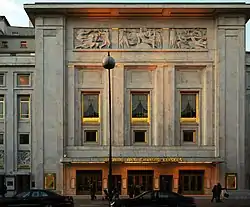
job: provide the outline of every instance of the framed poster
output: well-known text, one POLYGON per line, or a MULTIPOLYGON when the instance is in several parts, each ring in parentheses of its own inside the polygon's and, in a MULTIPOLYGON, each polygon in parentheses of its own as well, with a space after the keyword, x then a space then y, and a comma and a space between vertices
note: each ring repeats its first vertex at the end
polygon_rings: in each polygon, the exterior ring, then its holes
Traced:
POLYGON ((237 188, 237 173, 226 173, 225 180, 226 178, 225 183, 226 184, 225 188, 229 190, 236 190, 237 188))
POLYGON ((56 190, 56 173, 45 173, 44 181, 45 189, 54 190, 56 190))
POLYGON ((71 178, 71 185, 70 183, 71 189, 75 189, 75 178, 71 178))

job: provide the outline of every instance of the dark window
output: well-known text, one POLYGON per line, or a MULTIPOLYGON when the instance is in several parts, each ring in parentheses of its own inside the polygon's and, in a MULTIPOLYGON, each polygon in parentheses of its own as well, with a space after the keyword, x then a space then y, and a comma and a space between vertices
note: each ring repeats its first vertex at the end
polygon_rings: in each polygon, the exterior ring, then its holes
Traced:
POLYGON ((195 142, 195 130, 183 130, 183 141, 186 142, 195 142))
POLYGON ((148 118, 148 98, 149 94, 147 93, 132 93, 132 104, 131 102, 132 108, 132 118, 148 118))
POLYGON ((142 143, 146 142, 146 131, 144 130, 137 130, 135 131, 134 132, 134 142, 142 143))
POLYGON ((4 134, 0 134, 0 145, 3 145, 4 143, 4 134))
POLYGON ((20 134, 19 137, 19 143, 22 144, 29 144, 29 134, 20 134))
POLYGON ((0 48, 8 48, 8 41, 1 41, 0 44, 0 48))
POLYGON ((5 78, 4 74, 0 74, 0 86, 4 86, 5 85, 4 76, 5 78))
POLYGON ((95 130, 86 130, 85 133, 85 141, 88 142, 97 142, 97 133, 99 133, 95 130))
POLYGON ((197 94, 195 93, 192 94, 188 93, 182 93, 181 96, 181 118, 196 118, 196 98, 197 94))
POLYGON ((40 196, 43 197, 47 197, 48 195, 48 194, 42 191, 40 191, 40 196))

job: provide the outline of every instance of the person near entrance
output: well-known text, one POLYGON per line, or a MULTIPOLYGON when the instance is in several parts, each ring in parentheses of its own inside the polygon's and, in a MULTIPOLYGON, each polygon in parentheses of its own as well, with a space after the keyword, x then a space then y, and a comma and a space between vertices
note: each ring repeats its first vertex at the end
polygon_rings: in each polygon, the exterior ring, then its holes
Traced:
POLYGON ((91 200, 92 200, 96 199, 96 194, 95 196, 96 192, 96 187, 95 182, 96 181, 90 183, 90 190, 91 200))

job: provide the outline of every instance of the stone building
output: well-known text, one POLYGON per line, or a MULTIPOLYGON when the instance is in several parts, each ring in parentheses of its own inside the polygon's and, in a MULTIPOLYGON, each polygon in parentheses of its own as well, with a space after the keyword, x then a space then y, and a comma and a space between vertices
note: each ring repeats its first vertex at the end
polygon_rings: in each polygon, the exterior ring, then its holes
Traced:
MULTIPOLYGON (((4 85, 0 90, 2 95, 3 117, 0 126, 5 142, 1 145, 2 153, 2 171, 10 181, 18 183, 17 175, 29 175, 30 187, 53 189, 71 195, 88 193, 89 182, 95 182, 98 194, 107 187, 109 130, 108 77, 100 62, 110 51, 117 64, 111 75, 112 110, 113 182, 123 195, 127 195, 132 184, 140 185, 141 190, 156 189, 168 189, 176 191, 180 184, 184 194, 209 194, 213 185, 219 181, 230 190, 243 190, 248 188, 250 166, 246 161, 249 156, 247 151, 248 141, 245 126, 248 122, 248 106, 245 102, 248 86, 245 82, 246 61, 245 42, 245 25, 249 17, 250 5, 240 4, 126 4, 38 3, 23 5, 35 29, 25 29, 33 32, 30 37, 1 35, 0 64, 4 85), (25 40, 29 49, 19 47, 25 40), (21 144, 28 136, 29 142, 25 144, 21 144), (35 57, 30 55, 35 49, 35 57), (24 78, 26 84, 20 84, 24 78), (6 41, 10 46, 5 48, 6 41), (28 113, 23 114, 22 109, 28 113)), ((5 19, 6 31, 10 28, 5 19)))

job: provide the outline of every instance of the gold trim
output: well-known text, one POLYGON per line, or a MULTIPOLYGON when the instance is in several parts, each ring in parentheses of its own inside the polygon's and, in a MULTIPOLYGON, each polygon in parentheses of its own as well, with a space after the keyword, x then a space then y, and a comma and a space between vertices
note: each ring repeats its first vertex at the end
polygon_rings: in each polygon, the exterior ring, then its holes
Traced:
POLYGON ((190 91, 186 91, 182 90, 181 92, 180 90, 180 122, 194 122, 199 123, 199 92, 197 91, 191 92, 193 91, 188 92, 190 91), (182 101, 182 96, 183 94, 196 95, 196 117, 194 118, 183 118, 181 117, 182 101))
POLYGON ((19 108, 20 106, 19 112, 20 110, 19 118, 23 120, 29 120, 30 118, 30 95, 19 95, 19 108), (23 114, 22 111, 22 104, 25 104, 23 103, 28 103, 28 114, 23 114), (28 118, 26 117, 21 117, 24 116, 28 116, 28 118), (23 99, 29 99, 27 100, 21 100, 23 99))
POLYGON ((85 123, 100 123, 101 111, 101 104, 100 104, 101 102, 100 97, 101 99, 100 94, 100 92, 92 92, 82 91, 81 94, 81 103, 82 113, 81 111, 82 117, 82 122, 85 123), (98 95, 98 111, 99 117, 97 118, 98 117, 90 118, 84 118, 84 95, 98 95))
POLYGON ((145 122, 149 123, 150 121, 150 106, 151 108, 150 101, 150 92, 148 91, 140 91, 142 92, 138 91, 140 92, 135 91, 131 91, 130 94, 130 112, 131 122, 134 123, 142 122, 145 123, 145 122), (147 106, 148 113, 148 117, 146 118, 133 118, 132 115, 132 109, 133 111, 132 102, 132 95, 137 95, 135 94, 143 95, 147 95, 148 107, 147 106))

